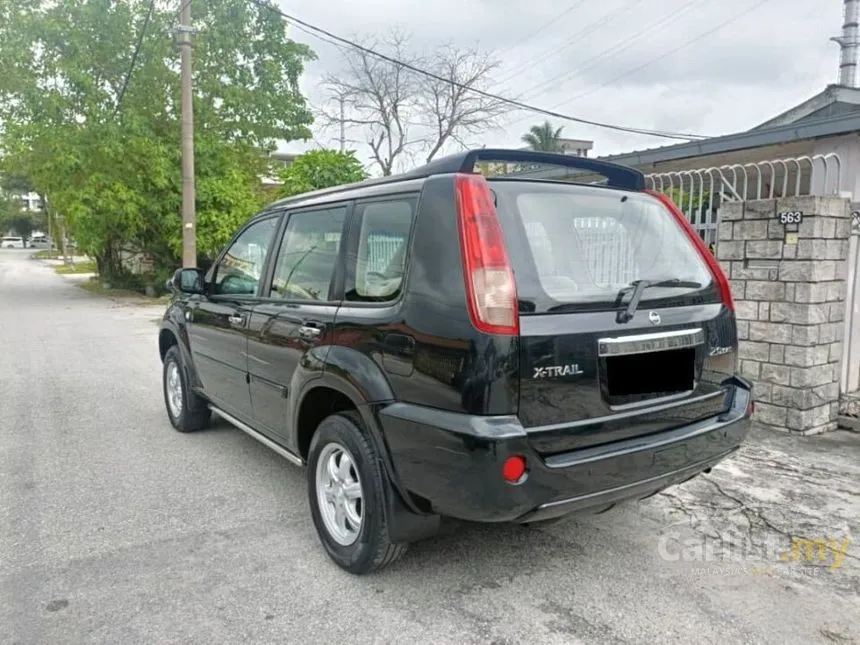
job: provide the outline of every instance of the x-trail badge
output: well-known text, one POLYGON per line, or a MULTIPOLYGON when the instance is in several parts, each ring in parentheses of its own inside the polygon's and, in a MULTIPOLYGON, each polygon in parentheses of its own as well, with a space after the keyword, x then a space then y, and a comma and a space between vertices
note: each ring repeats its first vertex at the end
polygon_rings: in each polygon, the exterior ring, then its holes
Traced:
POLYGON ((654 311, 650 311, 648 317, 652 325, 657 325, 661 323, 661 317, 659 313, 654 311))

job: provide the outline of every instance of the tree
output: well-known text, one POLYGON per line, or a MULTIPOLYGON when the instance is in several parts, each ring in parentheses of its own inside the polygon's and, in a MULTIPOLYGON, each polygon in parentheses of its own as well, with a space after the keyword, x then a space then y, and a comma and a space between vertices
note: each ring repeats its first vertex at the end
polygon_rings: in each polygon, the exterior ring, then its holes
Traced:
POLYGON ((487 90, 491 75, 501 63, 491 56, 476 49, 459 50, 448 45, 438 51, 431 60, 430 71, 443 80, 428 78, 421 82, 423 90, 418 96, 420 113, 425 115, 426 123, 431 132, 427 140, 428 150, 425 160, 428 164, 451 140, 467 148, 464 136, 482 134, 492 127, 496 120, 507 108, 506 103, 469 91, 468 87, 487 90))
POLYGON ((300 156, 288 167, 282 170, 280 175, 283 185, 279 192, 280 196, 284 197, 296 195, 315 190, 351 183, 363 181, 368 175, 361 163, 355 156, 354 151, 342 152, 334 150, 323 149, 310 151, 300 156))
POLYGON ((449 45, 426 55, 415 53, 408 48, 409 36, 395 29, 383 39, 366 40, 361 44, 368 49, 380 52, 403 64, 388 61, 361 50, 345 52, 343 70, 325 77, 325 85, 332 100, 343 106, 345 113, 323 112, 327 125, 340 124, 362 132, 364 142, 370 147, 372 159, 384 175, 389 175, 405 160, 421 152, 428 163, 452 141, 464 146, 464 137, 485 132, 493 127, 504 106, 498 101, 470 92, 467 88, 487 90, 492 82, 490 75, 500 64, 494 58, 475 49, 459 49, 449 45), (439 80, 418 73, 409 67, 430 70, 439 80))
POLYGON ((557 152, 562 152, 562 147, 560 141, 563 129, 563 127, 554 128, 548 120, 543 123, 544 124, 532 126, 528 132, 522 136, 522 141, 529 145, 534 151, 557 152))
POLYGON ((21 204, 17 199, 4 193, 0 192, 0 236, 5 235, 8 230, 15 228, 14 222, 22 213, 21 204))
MULTIPOLYGON (((347 126, 357 126, 362 130, 374 160, 384 176, 391 175, 395 165, 410 144, 409 131, 411 123, 410 116, 416 111, 419 88, 416 77, 403 66, 390 63, 361 50, 351 50, 344 58, 346 67, 341 73, 326 75, 324 82, 330 95, 344 106, 344 115, 327 116, 328 123, 341 122, 347 126)), ((385 49, 392 58, 414 65, 421 64, 420 59, 409 54, 405 45, 406 36, 398 31, 394 31, 382 41, 375 39, 364 41, 364 47, 375 50, 385 49)))
MULTIPOLYGON (((179 84, 178 55, 171 35, 178 25, 175 3, 144 0, 65 0, 61 3, 36 0, 0 0, 0 60, 4 60, 4 74, 0 76, 0 106, 3 164, 24 174, 75 236, 81 249, 95 256, 102 274, 122 273, 121 254, 129 250, 146 252, 162 269, 175 266, 181 253, 179 84)), ((313 52, 289 39, 279 14, 243 0, 209 0, 195 9, 194 89, 198 251, 204 258, 222 247, 240 224, 258 209, 265 198, 260 179, 267 169, 267 151, 274 149, 276 140, 309 139, 312 116, 298 87, 298 78, 313 52)))

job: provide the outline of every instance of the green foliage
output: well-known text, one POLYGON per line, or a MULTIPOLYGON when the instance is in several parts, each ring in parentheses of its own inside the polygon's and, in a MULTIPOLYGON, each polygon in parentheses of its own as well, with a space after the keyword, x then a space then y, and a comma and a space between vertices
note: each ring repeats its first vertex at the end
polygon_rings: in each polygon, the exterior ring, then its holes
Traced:
POLYGON ((544 124, 532 126, 527 134, 522 136, 522 141, 530 146, 533 150, 549 152, 562 152, 560 140, 562 136, 563 127, 554 128, 548 120, 543 123, 544 124))
MULTIPOLYGON (((178 52, 171 34, 177 27, 176 3, 157 2, 121 105, 117 101, 149 8, 149 0, 66 0, 57 3, 34 0, 0 0, 0 60, 4 60, 4 74, 0 76, 0 116, 3 135, 0 171, 26 181, 47 198, 52 217, 68 228, 81 250, 96 258, 102 275, 122 273, 120 255, 125 251, 142 251, 154 257, 157 270, 176 267, 181 253, 181 209, 179 78, 178 52)), ((314 57, 308 48, 289 39, 282 19, 275 13, 241 0, 209 0, 195 5, 193 50, 197 232, 198 251, 204 258, 220 250, 235 231, 265 200, 259 179, 267 170, 266 151, 274 148, 277 140, 308 139, 312 117, 297 84, 306 62, 314 57)))
POLYGON ((0 236, 5 235, 6 231, 12 227, 12 220, 18 217, 22 213, 21 209, 20 202, 4 194, 0 193, 0 236))
POLYGON ((361 163, 352 151, 344 152, 326 149, 309 151, 300 156, 288 167, 282 170, 280 175, 283 185, 278 194, 283 197, 296 195, 311 191, 366 180, 368 175, 361 163))
POLYGON ((29 237, 33 230, 38 228, 42 225, 43 215, 40 213, 35 213, 24 210, 20 201, 16 196, 5 193, 0 193, 0 235, 5 235, 10 230, 19 236, 29 237))
POLYGON ((692 195, 689 189, 683 191, 679 188, 671 188, 667 194, 672 200, 685 214, 690 213, 700 217, 703 210, 710 208, 711 200, 711 196, 710 191, 703 191, 701 195, 697 190, 693 190, 692 195))

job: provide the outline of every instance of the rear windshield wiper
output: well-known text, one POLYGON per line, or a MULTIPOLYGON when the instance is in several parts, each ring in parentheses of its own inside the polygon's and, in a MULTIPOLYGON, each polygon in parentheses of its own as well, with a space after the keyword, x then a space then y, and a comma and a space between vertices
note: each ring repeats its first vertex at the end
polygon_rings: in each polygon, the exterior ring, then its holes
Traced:
POLYGON ((633 293, 626 309, 618 313, 617 318, 617 323, 627 323, 633 318, 645 289, 653 287, 676 287, 697 289, 703 286, 699 283, 694 281, 685 281, 678 279, 664 279, 660 280, 638 280, 621 289, 618 294, 618 302, 622 298, 625 293, 633 288, 633 293))

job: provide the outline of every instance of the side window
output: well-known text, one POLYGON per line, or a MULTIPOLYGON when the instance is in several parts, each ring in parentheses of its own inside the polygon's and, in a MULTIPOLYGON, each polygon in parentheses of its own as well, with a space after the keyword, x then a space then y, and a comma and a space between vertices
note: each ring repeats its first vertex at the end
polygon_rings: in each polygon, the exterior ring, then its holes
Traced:
POLYGON ((355 271, 355 285, 345 293, 348 301, 384 302, 396 299, 401 289, 406 267, 406 254, 416 203, 414 197, 398 197, 387 201, 362 204, 357 206, 357 211, 360 216, 360 230, 355 271))
POLYGON ((278 253, 269 296, 274 298, 325 301, 329 299, 340 251, 342 234, 347 210, 347 206, 338 206, 331 209, 291 213, 278 253))
POLYGON ((251 225, 242 232, 231 245, 216 267, 214 275, 214 293, 224 295, 255 295, 264 270, 268 251, 278 225, 278 217, 269 217, 251 225))

